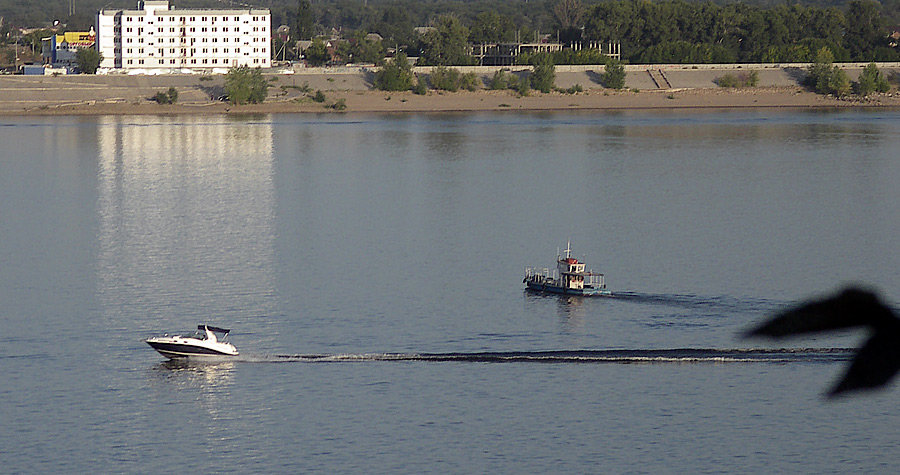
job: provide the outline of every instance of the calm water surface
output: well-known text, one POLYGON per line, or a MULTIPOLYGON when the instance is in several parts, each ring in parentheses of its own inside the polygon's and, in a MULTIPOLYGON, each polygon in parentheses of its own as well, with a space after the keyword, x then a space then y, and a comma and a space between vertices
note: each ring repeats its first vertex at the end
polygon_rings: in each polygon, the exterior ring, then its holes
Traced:
POLYGON ((773 343, 739 339, 740 332, 788 303, 857 282, 876 288, 893 305, 900 301, 897 238, 900 233, 900 112, 722 111, 693 113, 393 115, 200 117, 0 118, 0 472, 173 472, 187 469, 209 472, 679 472, 710 471, 893 472, 900 463, 897 388, 828 403, 820 395, 841 371, 847 352, 862 337, 857 333, 773 343), (586 300, 524 294, 521 280, 524 266, 550 266, 567 239, 593 270, 605 272, 615 298, 586 300), (152 334, 189 329, 201 322, 230 327, 242 357, 222 364, 169 364, 141 341, 152 334))

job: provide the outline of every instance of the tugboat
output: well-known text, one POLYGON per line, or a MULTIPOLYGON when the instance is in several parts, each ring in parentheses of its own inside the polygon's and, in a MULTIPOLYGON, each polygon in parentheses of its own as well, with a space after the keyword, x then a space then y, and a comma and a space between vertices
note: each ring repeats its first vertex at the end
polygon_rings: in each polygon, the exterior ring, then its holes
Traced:
POLYGON ((605 275, 591 271, 585 272, 585 263, 571 256, 570 242, 567 242, 564 258, 557 254, 557 268, 552 272, 547 268, 526 267, 524 281, 527 290, 579 296, 612 296, 611 291, 606 288, 605 275))

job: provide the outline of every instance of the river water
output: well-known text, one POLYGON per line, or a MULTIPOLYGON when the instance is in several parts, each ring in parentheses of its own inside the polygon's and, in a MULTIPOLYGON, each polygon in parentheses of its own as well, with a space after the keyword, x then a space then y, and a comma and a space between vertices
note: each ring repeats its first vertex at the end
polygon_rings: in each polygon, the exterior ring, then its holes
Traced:
POLYGON ((864 334, 855 332, 774 342, 741 339, 740 333, 788 304, 854 283, 873 288, 893 305, 900 301, 897 243, 900 227, 900 113, 893 111, 828 111, 757 110, 684 112, 188 117, 0 118, 0 472, 23 472, 451 472, 893 472, 900 463, 897 387, 829 402, 822 397, 864 334), (567 242, 588 267, 605 273, 613 298, 584 299, 528 294, 522 288, 524 266, 550 267, 567 242), (141 341, 150 335, 194 328, 199 322, 228 327, 242 356, 217 364, 170 364, 141 341))

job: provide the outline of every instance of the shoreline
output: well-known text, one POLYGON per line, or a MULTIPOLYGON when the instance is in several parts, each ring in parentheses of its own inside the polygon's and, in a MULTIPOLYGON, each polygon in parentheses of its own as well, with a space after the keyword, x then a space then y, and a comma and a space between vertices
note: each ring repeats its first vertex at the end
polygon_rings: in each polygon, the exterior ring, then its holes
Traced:
POLYGON ((811 109, 900 108, 900 95, 877 95, 865 100, 836 98, 824 96, 795 87, 763 87, 742 89, 694 89, 633 92, 629 91, 600 91, 592 90, 575 94, 551 93, 533 93, 528 96, 519 96, 512 91, 432 92, 423 96, 407 92, 361 91, 328 91, 325 103, 317 103, 308 98, 300 100, 271 100, 261 104, 233 105, 220 101, 196 102, 161 105, 149 100, 137 102, 114 102, 90 101, 12 110, 0 108, 0 116, 183 115, 306 114, 371 113, 450 113, 481 112, 606 111, 747 109, 758 108, 811 109), (346 109, 338 110, 331 105, 343 99, 346 109))

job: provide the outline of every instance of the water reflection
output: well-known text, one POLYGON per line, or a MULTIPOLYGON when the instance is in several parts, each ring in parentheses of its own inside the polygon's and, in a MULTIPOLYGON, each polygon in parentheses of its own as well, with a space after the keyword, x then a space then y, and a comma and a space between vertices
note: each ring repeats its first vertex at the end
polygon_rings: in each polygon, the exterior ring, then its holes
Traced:
POLYGON ((225 117, 170 118, 148 117, 102 117, 98 123, 99 177, 98 289, 107 324, 120 324, 123 316, 141 316, 147 328, 156 330, 178 328, 195 321, 207 321, 209 314, 220 315, 231 325, 240 315, 264 313, 272 300, 273 225, 272 132, 270 123, 232 122, 225 117))
POLYGON ((526 306, 553 305, 558 319, 563 325, 567 332, 584 326, 585 322, 585 297, 545 293, 539 293, 525 290, 524 293, 526 306))
POLYGON ((159 386, 167 392, 176 391, 193 391, 199 394, 198 400, 204 410, 214 422, 225 415, 220 413, 230 395, 230 388, 233 382, 234 362, 226 361, 195 361, 183 359, 165 361, 154 366, 150 375, 154 385, 159 386))

